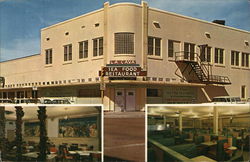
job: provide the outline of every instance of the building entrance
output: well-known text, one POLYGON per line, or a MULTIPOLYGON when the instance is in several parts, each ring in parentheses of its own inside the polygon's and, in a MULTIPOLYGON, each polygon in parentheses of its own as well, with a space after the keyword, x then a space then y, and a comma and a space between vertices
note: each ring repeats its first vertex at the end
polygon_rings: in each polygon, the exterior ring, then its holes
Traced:
POLYGON ((115 110, 116 112, 127 111, 135 111, 135 89, 115 89, 115 110))

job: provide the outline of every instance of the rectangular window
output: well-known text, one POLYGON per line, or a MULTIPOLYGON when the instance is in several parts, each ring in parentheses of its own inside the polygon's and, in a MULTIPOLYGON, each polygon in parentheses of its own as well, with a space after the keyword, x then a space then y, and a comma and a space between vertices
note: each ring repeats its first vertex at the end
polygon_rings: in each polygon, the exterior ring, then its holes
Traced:
POLYGON ((161 97, 161 89, 157 89, 147 88, 147 97, 161 97))
POLYGON ((161 55, 161 38, 152 37, 148 37, 148 55, 162 56, 161 55))
POLYGON ((82 41, 84 42, 79 42, 79 59, 86 58, 88 57, 88 41, 82 41))
POLYGON ((71 61, 72 59, 72 44, 68 44, 70 45, 65 45, 64 48, 64 61, 71 61))
POLYGON ((245 99, 246 97, 246 86, 244 85, 242 86, 241 87, 241 98, 245 99))
POLYGON ((242 67, 249 67, 249 58, 250 54, 248 53, 246 53, 242 52, 242 58, 241 63, 242 61, 241 65, 242 63, 242 67))
POLYGON ((115 33, 115 54, 134 54, 134 33, 115 33))
POLYGON ((80 89, 78 93, 78 97, 101 97, 101 91, 97 89, 80 89))
POLYGON ((224 64, 224 49, 219 48, 215 48, 214 63, 219 64, 224 64))
POLYGON ((46 50, 45 51, 45 64, 52 64, 52 49, 48 49, 46 50))
POLYGON ((174 41, 170 40, 168 40, 168 57, 174 57, 174 41))
POLYGON ((93 55, 94 57, 98 56, 102 56, 103 54, 103 38, 101 37, 99 38, 93 39, 93 55))
POLYGON ((239 66, 239 54, 241 54, 237 51, 231 51, 231 65, 235 66, 239 66))
POLYGON ((211 63, 211 47, 205 46, 201 46, 200 51, 200 58, 202 62, 207 62, 211 63))
POLYGON ((148 37, 148 55, 153 55, 154 51, 154 41, 153 37, 148 37))
POLYGON ((168 57, 174 58, 172 57, 174 57, 176 52, 180 52, 180 42, 179 41, 169 40, 168 41, 168 57))
POLYGON ((190 43, 186 43, 185 41, 184 46, 184 59, 189 60, 194 60, 195 56, 195 44, 190 43))

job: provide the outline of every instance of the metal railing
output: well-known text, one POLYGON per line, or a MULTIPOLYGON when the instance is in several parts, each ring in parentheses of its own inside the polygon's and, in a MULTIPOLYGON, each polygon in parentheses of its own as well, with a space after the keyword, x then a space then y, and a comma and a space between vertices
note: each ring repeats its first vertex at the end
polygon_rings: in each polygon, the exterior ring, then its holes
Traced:
POLYGON ((175 61, 180 61, 195 62, 199 65, 202 71, 205 74, 206 78, 205 77, 203 81, 208 81, 210 80, 209 76, 210 77, 212 73, 212 65, 208 62, 206 60, 202 61, 198 53, 195 53, 183 51, 178 51, 180 52, 175 52, 175 61))
POLYGON ((231 82, 227 76, 212 75, 212 64, 205 59, 203 60, 202 61, 198 53, 195 53, 183 51, 178 51, 180 52, 175 52, 175 60, 176 62, 181 61, 192 63, 196 63, 200 66, 201 70, 201 74, 202 72, 205 76, 205 78, 202 78, 202 81, 205 82, 227 84, 231 84, 231 82))
POLYGON ((230 79, 226 76, 212 75, 209 76, 210 80, 208 81, 216 83, 226 83, 230 84, 231 83, 230 79))

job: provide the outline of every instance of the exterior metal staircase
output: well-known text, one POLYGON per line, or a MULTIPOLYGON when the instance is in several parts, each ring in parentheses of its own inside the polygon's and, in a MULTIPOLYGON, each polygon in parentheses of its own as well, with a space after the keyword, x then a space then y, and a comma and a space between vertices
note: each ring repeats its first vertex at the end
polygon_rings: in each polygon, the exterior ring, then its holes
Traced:
POLYGON ((219 84, 226 85, 231 84, 231 83, 230 79, 226 76, 214 75, 212 75, 212 65, 208 62, 202 61, 197 53, 193 53, 181 51, 182 52, 176 52, 175 55, 175 61, 177 65, 179 65, 175 72, 175 74, 184 80, 185 80, 191 83, 195 83, 212 84, 219 84), (176 73, 178 72, 176 71, 181 70, 182 75, 183 74, 188 70, 186 69, 190 69, 189 74, 188 72, 189 76, 192 72, 197 76, 198 80, 192 79, 186 79, 186 77, 182 76, 176 73))

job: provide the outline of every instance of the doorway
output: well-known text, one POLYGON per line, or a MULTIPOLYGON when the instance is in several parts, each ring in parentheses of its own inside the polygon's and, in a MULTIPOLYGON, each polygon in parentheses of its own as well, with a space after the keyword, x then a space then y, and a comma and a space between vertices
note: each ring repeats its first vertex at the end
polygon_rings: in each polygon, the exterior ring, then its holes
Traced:
POLYGON ((115 89, 115 110, 116 112, 129 111, 135 111, 136 103, 136 97, 135 93, 136 95, 135 89, 115 89))

